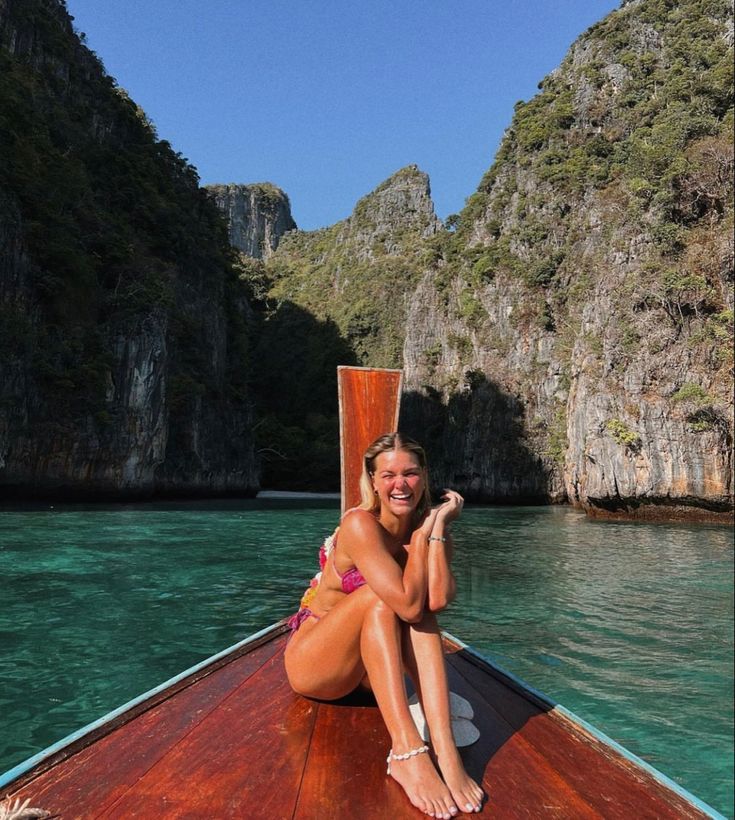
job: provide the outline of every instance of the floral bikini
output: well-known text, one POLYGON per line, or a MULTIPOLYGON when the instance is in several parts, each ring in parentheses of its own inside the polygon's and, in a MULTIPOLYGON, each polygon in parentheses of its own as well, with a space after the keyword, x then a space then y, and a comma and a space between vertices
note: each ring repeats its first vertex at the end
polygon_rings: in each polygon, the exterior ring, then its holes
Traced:
MULTIPOLYGON (((295 632, 307 618, 312 617, 319 620, 320 616, 315 615, 309 606, 315 596, 329 557, 336 550, 339 525, 331 536, 326 538, 319 551, 319 562, 320 570, 312 579, 307 589, 301 599, 299 610, 289 619, 288 625, 295 632)), ((355 565, 342 574, 338 573, 333 559, 331 566, 335 574, 340 581, 342 591, 349 595, 367 582, 355 565)))

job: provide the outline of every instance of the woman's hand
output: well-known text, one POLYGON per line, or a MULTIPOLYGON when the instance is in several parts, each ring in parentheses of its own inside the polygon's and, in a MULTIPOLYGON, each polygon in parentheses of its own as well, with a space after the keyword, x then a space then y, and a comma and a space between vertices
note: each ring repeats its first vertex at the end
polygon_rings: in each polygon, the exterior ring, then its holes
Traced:
POLYGON ((418 534, 426 538, 430 536, 435 525, 440 507, 436 507, 430 509, 426 515, 420 527, 414 532, 414 536, 418 534))
POLYGON ((464 503, 463 497, 456 491, 449 489, 445 489, 442 499, 445 502, 436 509, 436 517, 433 524, 441 522, 446 525, 457 519, 462 511, 464 503))

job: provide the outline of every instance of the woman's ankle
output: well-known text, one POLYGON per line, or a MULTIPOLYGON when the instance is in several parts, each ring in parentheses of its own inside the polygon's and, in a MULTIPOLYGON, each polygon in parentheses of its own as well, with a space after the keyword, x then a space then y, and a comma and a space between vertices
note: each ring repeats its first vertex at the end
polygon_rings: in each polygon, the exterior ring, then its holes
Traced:
POLYGON ((432 743, 434 754, 437 759, 447 760, 460 759, 459 752, 453 737, 450 732, 447 738, 436 737, 432 734, 432 743))
POLYGON ((398 754, 402 754, 425 745, 425 741, 417 734, 415 736, 409 733, 398 733, 391 737, 391 748, 394 753, 398 754))

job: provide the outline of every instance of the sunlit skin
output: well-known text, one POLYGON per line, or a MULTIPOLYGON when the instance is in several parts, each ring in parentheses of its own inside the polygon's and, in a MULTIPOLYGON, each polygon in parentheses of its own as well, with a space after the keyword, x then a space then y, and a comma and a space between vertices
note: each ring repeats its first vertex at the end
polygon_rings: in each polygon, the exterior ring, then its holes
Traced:
POLYGON ((450 567, 453 547, 447 526, 460 515, 464 501, 458 493, 446 489, 441 504, 418 522, 416 513, 425 489, 426 476, 413 453, 398 449, 380 453, 375 459, 371 481, 380 503, 378 514, 359 509, 345 516, 339 530, 338 548, 328 558, 316 596, 309 607, 320 619, 308 618, 290 640, 285 657, 287 674, 294 690, 306 696, 328 700, 342 697, 362 685, 371 687, 391 738, 393 752, 399 755, 424 745, 408 709, 404 672, 409 674, 419 695, 430 731, 433 759, 427 753, 391 763, 391 776, 402 786, 412 804, 431 817, 443 818, 480 810, 483 792, 465 771, 451 733, 448 686, 440 633, 434 613, 444 608, 455 596, 455 580, 450 567), (343 592, 331 564, 342 574, 355 565, 368 583, 348 595, 343 592), (446 542, 428 539, 446 537, 446 542))

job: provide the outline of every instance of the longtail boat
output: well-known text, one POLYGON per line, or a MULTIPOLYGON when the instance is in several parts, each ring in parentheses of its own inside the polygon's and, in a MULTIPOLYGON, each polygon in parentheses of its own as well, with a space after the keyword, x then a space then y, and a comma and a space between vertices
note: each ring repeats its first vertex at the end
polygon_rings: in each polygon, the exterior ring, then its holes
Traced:
MULTIPOLYGON (((26 804, 57 818, 243 818, 323 820, 420 818, 426 816, 410 805, 399 785, 386 775, 385 756, 390 741, 375 703, 363 695, 332 702, 311 701, 291 692, 282 663, 289 630, 284 619, 171 679, 0 776, 0 807, 26 804)), ((481 815, 506 818, 722 818, 720 814, 558 704, 490 662, 452 636, 443 635, 451 690, 470 702, 480 739, 460 750, 468 772, 482 785, 487 797, 481 815)), ((362 368, 339 368, 339 387, 343 509, 355 504, 362 453, 370 440, 397 427, 401 372, 362 368)))

